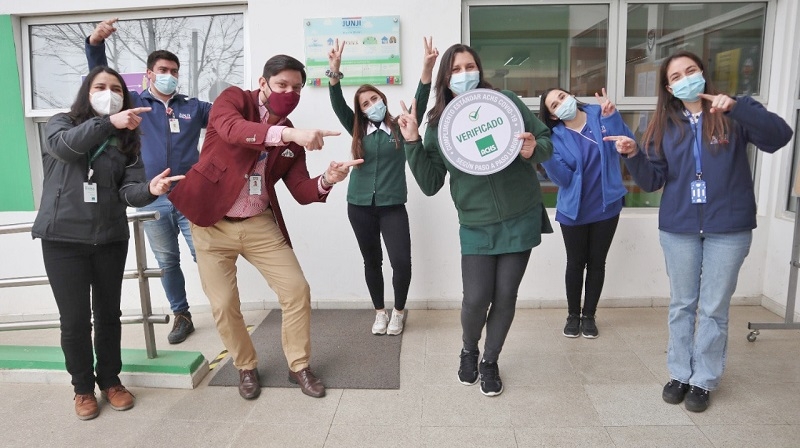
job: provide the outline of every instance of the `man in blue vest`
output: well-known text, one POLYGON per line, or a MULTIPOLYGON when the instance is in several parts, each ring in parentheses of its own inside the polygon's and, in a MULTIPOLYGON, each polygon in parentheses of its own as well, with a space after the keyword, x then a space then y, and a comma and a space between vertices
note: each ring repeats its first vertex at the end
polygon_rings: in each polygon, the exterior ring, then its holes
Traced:
MULTIPOLYGON (((141 115, 142 156, 147 178, 153 177, 167 168, 171 168, 171 175, 184 175, 199 159, 198 143, 201 132, 207 125, 211 103, 176 93, 180 64, 176 54, 158 49, 149 55, 147 61, 147 72, 148 88, 141 93, 129 92, 135 107, 151 107, 152 111, 141 115)), ((163 271, 161 281, 174 316, 174 327, 167 337, 170 344, 182 343, 194 330, 185 288, 185 279, 180 265, 179 234, 183 234, 194 260, 195 252, 188 220, 175 208, 166 195, 162 195, 150 205, 139 210, 161 212, 158 220, 145 222, 145 232, 159 266, 163 271)), ((105 50, 105 40, 116 31, 115 18, 100 22, 85 42, 85 50, 90 70, 99 65, 108 66, 105 50)))

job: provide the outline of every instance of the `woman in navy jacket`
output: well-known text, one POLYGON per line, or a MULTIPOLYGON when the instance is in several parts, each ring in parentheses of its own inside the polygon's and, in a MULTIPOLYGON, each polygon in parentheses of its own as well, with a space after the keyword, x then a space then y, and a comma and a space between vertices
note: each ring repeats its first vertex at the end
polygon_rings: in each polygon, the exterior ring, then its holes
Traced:
POLYGON ((639 151, 634 141, 626 137, 608 137, 626 157, 625 162, 636 182, 646 191, 663 190, 659 215, 660 238, 670 282, 669 335, 667 358, 670 380, 663 388, 662 399, 675 405, 685 399, 687 411, 702 412, 708 407, 711 391, 718 387, 726 362, 729 310, 739 271, 751 245, 752 231, 756 226, 756 203, 746 149, 749 142, 768 153, 773 153, 791 141, 792 131, 785 121, 749 97, 730 97, 715 90, 709 81, 701 59, 692 53, 682 51, 665 58, 659 70, 659 92, 655 113, 643 137, 644 151, 639 151))
POLYGON ((585 338, 595 338, 599 335, 595 320, 595 314, 604 283, 606 258, 616 230, 626 191, 622 181, 619 156, 613 142, 603 142, 602 137, 609 135, 633 136, 603 88, 603 96, 595 94, 600 105, 591 105, 580 102, 565 89, 553 88, 541 95, 540 118, 551 130, 554 149, 552 158, 542 163, 549 177, 558 187, 556 220, 560 223, 567 255, 565 279, 568 308, 568 315, 563 335, 574 339, 582 333, 585 338), (581 297, 584 287, 584 271, 586 271, 584 306, 581 310, 581 297))

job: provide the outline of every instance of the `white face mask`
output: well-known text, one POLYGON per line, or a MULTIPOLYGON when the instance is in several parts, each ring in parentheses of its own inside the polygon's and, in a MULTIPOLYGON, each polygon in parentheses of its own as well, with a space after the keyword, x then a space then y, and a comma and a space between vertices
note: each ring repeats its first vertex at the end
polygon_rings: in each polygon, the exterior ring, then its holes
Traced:
POLYGON ((90 102, 94 110, 97 114, 102 116, 107 115, 112 115, 117 113, 122 109, 123 97, 119 94, 108 89, 99 91, 90 94, 90 102))

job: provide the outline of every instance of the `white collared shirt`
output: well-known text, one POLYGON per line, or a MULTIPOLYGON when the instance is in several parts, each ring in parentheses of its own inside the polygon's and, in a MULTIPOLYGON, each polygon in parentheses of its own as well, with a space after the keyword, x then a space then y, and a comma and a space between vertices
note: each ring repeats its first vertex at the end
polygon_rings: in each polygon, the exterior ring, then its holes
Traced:
POLYGON ((381 122, 380 128, 376 127, 370 120, 366 131, 366 135, 369 135, 375 132, 379 129, 383 131, 388 135, 392 135, 391 129, 387 126, 385 122, 381 122))

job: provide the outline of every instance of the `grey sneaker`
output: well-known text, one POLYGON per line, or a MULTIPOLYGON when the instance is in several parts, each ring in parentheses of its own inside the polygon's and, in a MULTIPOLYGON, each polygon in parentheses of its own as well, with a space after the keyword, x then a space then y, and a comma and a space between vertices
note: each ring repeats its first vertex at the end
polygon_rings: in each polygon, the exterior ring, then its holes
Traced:
POLYGON ((191 318, 191 314, 188 312, 178 313, 174 315, 174 323, 173 328, 168 335, 168 342, 171 344, 177 344, 185 341, 189 334, 195 331, 191 318))
POLYGON ((402 333, 404 328, 404 319, 405 313, 399 313, 393 309, 392 313, 386 332, 389 335, 398 335, 402 333))
POLYGON ((472 385, 476 384, 479 378, 478 365, 479 355, 479 350, 469 351, 462 348, 460 356, 460 367, 458 373, 459 382, 464 385, 472 385))
POLYGON ((583 316, 581 320, 581 325, 582 333, 583 337, 591 339, 596 338, 599 336, 598 328, 597 328, 594 316, 583 316))
POLYGON ((503 392, 503 385, 499 373, 499 368, 497 362, 486 362, 485 360, 480 363, 479 369, 480 371, 480 388, 482 393, 487 396, 497 396, 503 392))
POLYGON ((570 338, 575 338, 579 336, 580 332, 581 320, 579 314, 569 314, 563 331, 563 335, 570 338))
POLYGON ((389 321, 389 318, 385 310, 383 311, 376 312, 376 316, 371 330, 373 335, 382 335, 386 334, 389 321))

